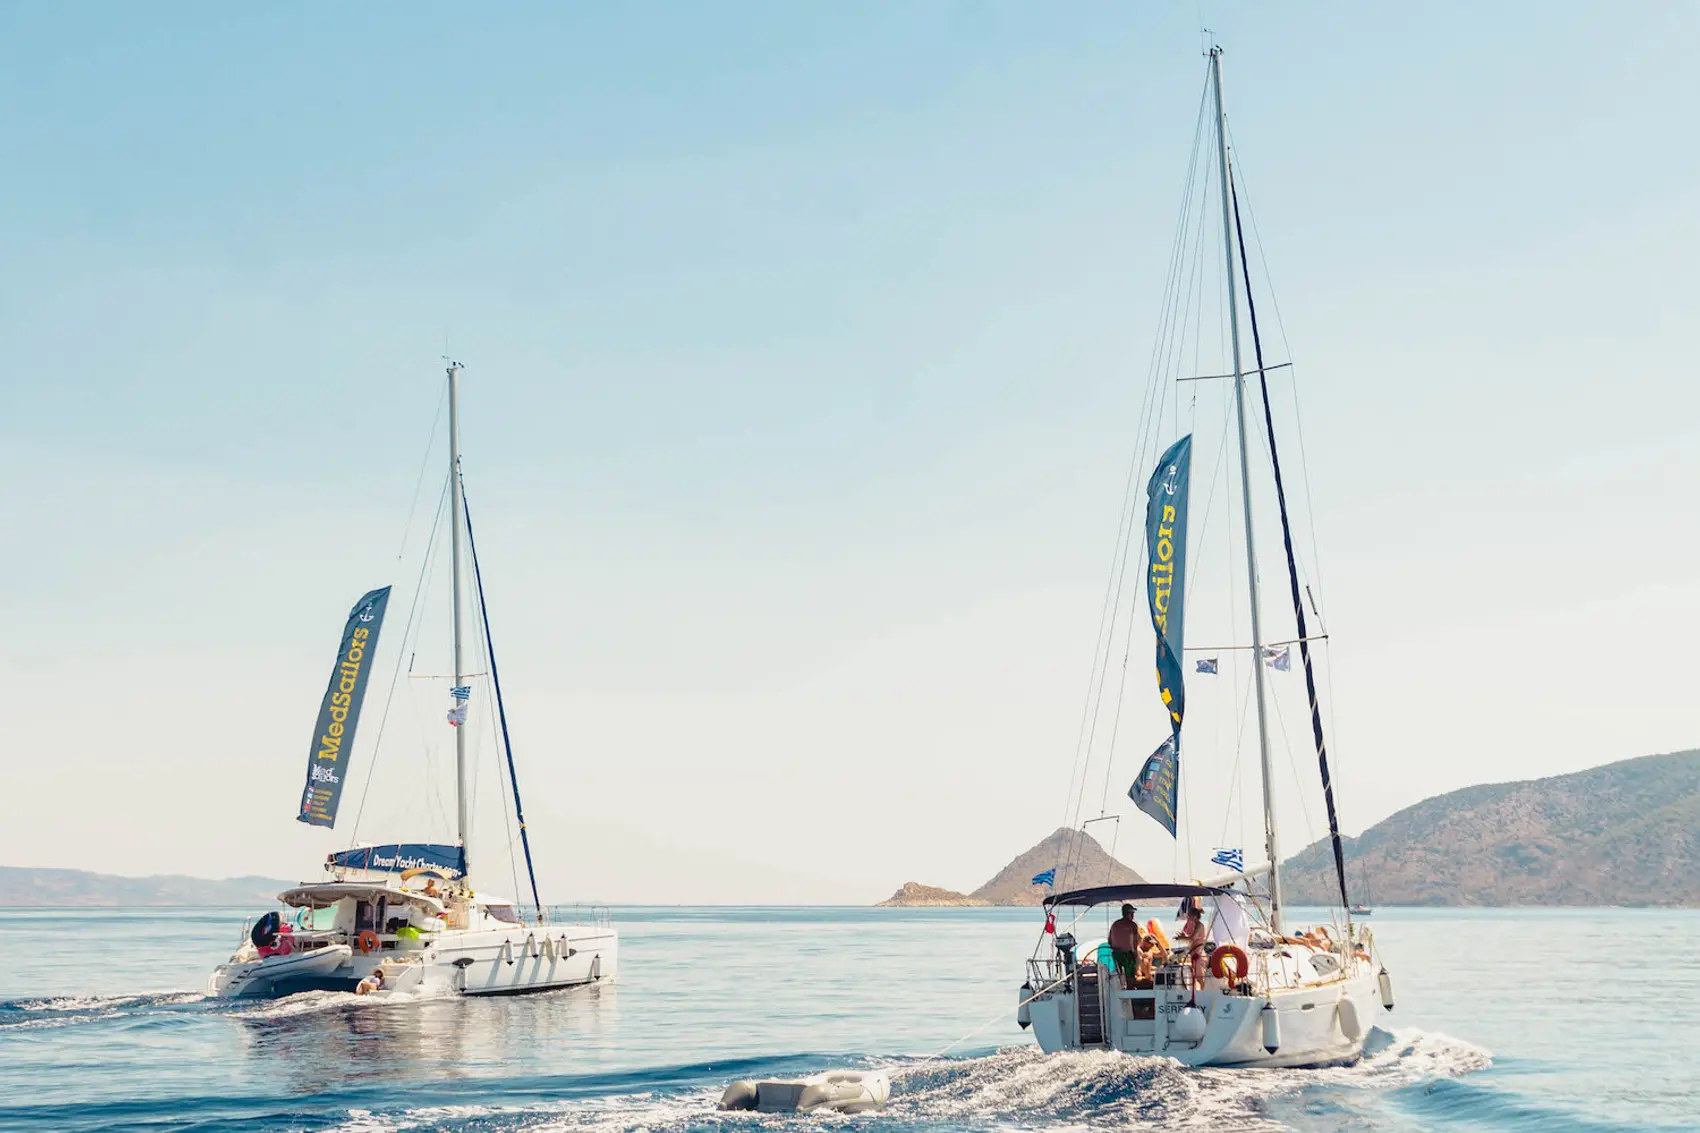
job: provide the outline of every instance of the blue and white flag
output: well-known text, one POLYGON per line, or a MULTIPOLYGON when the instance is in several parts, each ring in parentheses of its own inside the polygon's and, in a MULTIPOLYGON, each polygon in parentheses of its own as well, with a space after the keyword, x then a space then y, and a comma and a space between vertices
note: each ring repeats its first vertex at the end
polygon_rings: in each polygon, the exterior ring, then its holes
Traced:
POLYGON ((454 699, 463 702, 470 700, 471 690, 471 686, 457 686, 451 689, 451 694, 454 699))
POLYGON ((1269 668, 1280 671, 1290 671, 1290 647, 1282 645, 1279 649, 1272 647, 1264 647, 1263 651, 1264 661, 1269 668))
POLYGON ((1218 675, 1218 658, 1207 658, 1195 660, 1195 672, 1202 674, 1218 675))
POLYGON ((1238 873, 1244 873, 1244 863, 1243 850, 1239 848, 1220 848, 1215 851, 1210 860, 1214 863, 1238 873))
POLYGON ((1056 870, 1054 867, 1041 872, 1034 876, 1031 881, 1031 885, 1040 885, 1053 886, 1055 882, 1055 876, 1056 870))

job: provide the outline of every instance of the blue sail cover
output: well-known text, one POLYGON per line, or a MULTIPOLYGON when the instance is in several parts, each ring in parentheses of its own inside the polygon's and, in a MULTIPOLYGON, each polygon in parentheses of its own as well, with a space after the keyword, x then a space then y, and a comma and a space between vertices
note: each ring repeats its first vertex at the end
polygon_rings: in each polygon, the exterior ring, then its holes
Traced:
POLYGON ((331 854, 326 861, 329 867, 396 873, 418 868, 434 869, 442 872, 447 878, 458 879, 464 876, 464 850, 461 846, 423 843, 406 843, 364 847, 331 854))

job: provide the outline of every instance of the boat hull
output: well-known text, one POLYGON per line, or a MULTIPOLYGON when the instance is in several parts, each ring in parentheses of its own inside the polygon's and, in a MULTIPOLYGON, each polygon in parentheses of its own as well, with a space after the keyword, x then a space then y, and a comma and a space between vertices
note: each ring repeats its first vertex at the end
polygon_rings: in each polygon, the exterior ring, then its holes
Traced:
POLYGON ((314 990, 351 992, 381 964, 386 969, 386 992, 420 991, 478 996, 527 994, 589 984, 613 978, 618 970, 618 935, 609 926, 515 926, 511 928, 443 932, 417 951, 397 951, 386 948, 362 953, 340 944, 315 951, 326 955, 315 963, 278 966, 274 958, 230 962, 217 968, 208 983, 208 994, 228 998, 273 998, 314 990))
POLYGON ((1179 1039, 1177 1020, 1193 997, 1178 986, 1133 992, 1106 987, 1100 1005, 1102 1041, 1082 1042, 1080 1014, 1074 990, 1062 990, 1033 1000, 1028 1009, 1037 1043, 1048 1053, 1086 1049, 1113 1049, 1132 1054, 1166 1056, 1190 1066, 1280 1068, 1311 1068, 1357 1062, 1380 1002, 1375 972, 1361 964, 1351 974, 1327 983, 1279 989, 1268 995, 1238 995, 1219 989, 1198 991, 1195 1002, 1207 1018, 1203 1036, 1195 1042, 1179 1039), (1264 1006, 1273 1007, 1278 1038, 1274 1051, 1266 1049, 1264 1006))

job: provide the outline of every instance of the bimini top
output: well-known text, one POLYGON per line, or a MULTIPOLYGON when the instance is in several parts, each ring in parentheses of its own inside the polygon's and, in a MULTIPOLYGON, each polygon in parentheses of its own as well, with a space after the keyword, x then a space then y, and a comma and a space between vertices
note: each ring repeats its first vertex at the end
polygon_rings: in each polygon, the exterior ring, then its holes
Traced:
POLYGON ((361 847, 328 855, 326 870, 356 869, 374 872, 401 873, 417 869, 433 869, 439 871, 448 879, 458 879, 464 876, 465 851, 459 846, 422 843, 400 843, 361 847))
POLYGON ((1142 901, 1165 900, 1179 898, 1230 895, 1230 890, 1200 885, 1139 883, 1096 887, 1069 891, 1047 897, 1043 903, 1047 907, 1060 905, 1089 907, 1101 904, 1122 901, 1138 904, 1142 901))
POLYGON ((416 905, 432 915, 444 911, 443 902, 421 892, 405 890, 397 886, 378 881, 330 881, 298 885, 277 895, 279 902, 290 907, 326 908, 349 896, 358 900, 375 901, 381 898, 393 907, 403 904, 416 905))

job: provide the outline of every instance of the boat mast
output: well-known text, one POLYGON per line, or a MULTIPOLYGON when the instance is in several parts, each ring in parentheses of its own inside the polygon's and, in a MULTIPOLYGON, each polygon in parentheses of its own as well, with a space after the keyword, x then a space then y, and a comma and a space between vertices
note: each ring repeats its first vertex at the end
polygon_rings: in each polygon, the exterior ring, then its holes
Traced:
MULTIPOLYGON (((453 687, 460 688, 465 679, 463 668, 462 614, 462 519, 464 505, 459 463, 458 403, 458 374, 462 367, 451 360, 447 366, 449 415, 451 548, 452 570, 452 620, 453 687)), ((462 725, 455 728, 457 820, 458 841, 462 850, 462 875, 467 875, 468 807, 466 748, 466 727, 462 725)))
POLYGON ((1219 174, 1234 385, 1250 605, 1250 617, 1265 830, 1270 883, 1271 926, 1279 936, 1283 932, 1279 850, 1273 800, 1271 755, 1268 729, 1266 676, 1261 633, 1259 587, 1248 450, 1244 380, 1237 299, 1236 270, 1232 218, 1230 168, 1226 138, 1226 122, 1222 91, 1220 47, 1211 47, 1210 55, 1218 144, 1219 174))

